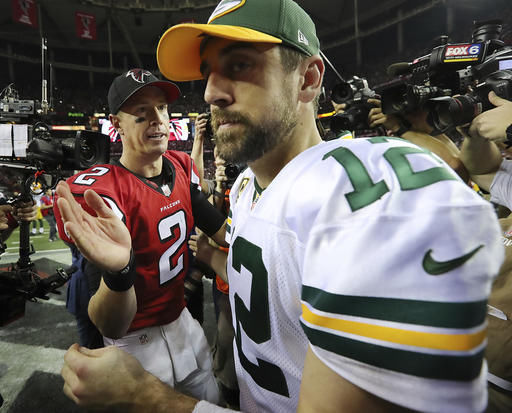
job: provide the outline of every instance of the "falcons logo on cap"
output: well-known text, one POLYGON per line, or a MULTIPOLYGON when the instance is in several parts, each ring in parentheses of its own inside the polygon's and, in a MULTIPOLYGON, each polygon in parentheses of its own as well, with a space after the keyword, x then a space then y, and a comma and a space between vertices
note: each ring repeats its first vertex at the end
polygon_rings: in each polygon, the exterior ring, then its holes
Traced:
POLYGON ((133 69, 129 71, 128 71, 126 75, 126 77, 131 76, 133 80, 139 83, 145 83, 145 79, 146 75, 147 77, 151 76, 151 74, 148 70, 138 69, 133 69))

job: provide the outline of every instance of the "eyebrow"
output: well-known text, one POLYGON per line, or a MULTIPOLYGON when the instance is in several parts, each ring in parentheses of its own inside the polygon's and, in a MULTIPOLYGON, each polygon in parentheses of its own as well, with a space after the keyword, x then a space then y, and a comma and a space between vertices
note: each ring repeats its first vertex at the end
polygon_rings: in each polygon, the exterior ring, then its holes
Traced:
MULTIPOLYGON (((219 54, 221 58, 222 57, 227 55, 232 52, 236 50, 243 49, 249 49, 257 51, 256 46, 251 42, 236 42, 231 44, 220 50, 219 54)), ((211 36, 207 36, 201 43, 200 48, 200 56, 202 56, 208 42, 215 38, 211 36)), ((200 71, 203 76, 209 65, 203 60, 200 65, 200 71)))

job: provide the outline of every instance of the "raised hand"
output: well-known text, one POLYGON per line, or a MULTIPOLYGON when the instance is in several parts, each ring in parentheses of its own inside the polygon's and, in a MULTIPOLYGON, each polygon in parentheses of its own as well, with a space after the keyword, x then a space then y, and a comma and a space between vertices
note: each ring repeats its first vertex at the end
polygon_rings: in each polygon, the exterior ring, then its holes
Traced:
POLYGON ((400 127, 400 123, 397 117, 393 115, 387 115, 383 113, 380 99, 368 99, 368 103, 375 105, 369 112, 368 121, 370 128, 374 128, 378 126, 383 125, 387 130, 394 131, 398 130, 400 127))
POLYGON ((97 216, 93 216, 86 212, 74 198, 70 191, 69 186, 61 180, 57 187, 56 192, 59 197, 57 203, 62 215, 65 230, 86 259, 102 269, 115 272, 124 268, 129 263, 131 244, 131 235, 124 224, 105 203, 101 197, 92 190, 88 190, 83 194, 87 205, 93 209, 97 216))
POLYGON ((492 91, 488 95, 489 101, 496 107, 484 112, 476 117, 472 122, 469 130, 469 134, 474 137, 480 137, 492 141, 499 142, 507 139, 506 130, 512 123, 512 102, 505 99, 501 98, 492 91))

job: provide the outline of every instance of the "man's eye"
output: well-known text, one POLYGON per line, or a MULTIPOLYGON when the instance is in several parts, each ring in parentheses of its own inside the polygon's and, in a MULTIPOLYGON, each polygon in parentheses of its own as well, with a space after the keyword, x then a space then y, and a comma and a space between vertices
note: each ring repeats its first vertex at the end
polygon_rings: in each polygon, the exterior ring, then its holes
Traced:
POLYGON ((239 61, 241 62, 235 62, 230 65, 230 71, 233 73, 237 73, 241 72, 245 70, 250 66, 248 63, 239 61))
POLYGON ((167 105, 165 104, 161 105, 160 105, 157 107, 159 111, 163 111, 167 110, 167 105))

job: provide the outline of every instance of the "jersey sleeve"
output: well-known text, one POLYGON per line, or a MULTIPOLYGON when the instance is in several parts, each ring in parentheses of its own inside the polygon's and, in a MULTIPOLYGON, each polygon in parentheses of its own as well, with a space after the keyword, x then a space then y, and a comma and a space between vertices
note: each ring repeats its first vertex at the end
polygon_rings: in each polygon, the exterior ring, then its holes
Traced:
MULTIPOLYGON (((54 213, 56 221, 57 227, 58 232, 60 239, 69 244, 75 244, 72 240, 65 229, 64 224, 59 206, 57 200, 59 195, 55 195, 54 213)), ((94 212, 90 210, 85 201, 83 195, 75 195, 75 200, 81 205, 84 210, 89 210, 88 212, 94 215, 94 212)))
MULTIPOLYGON (((84 193, 87 189, 91 189, 101 196, 105 202, 122 221, 127 225, 127 217, 122 208, 115 189, 117 185, 116 180, 112 175, 111 165, 98 165, 71 177, 66 180, 75 199, 79 203, 83 209, 91 215, 96 216, 94 210, 88 206, 84 198, 84 193)), ((54 199, 54 211, 59 237, 65 242, 73 244, 73 242, 65 230, 60 209, 57 202, 58 196, 56 193, 54 199)))
POLYGON ((191 191, 196 190, 201 191, 200 179, 198 171, 196 166, 192 159, 191 160, 191 174, 190 172, 191 180, 190 178, 191 184, 191 191))
POLYGON ((204 193, 200 190, 198 191, 191 189, 191 193, 192 211, 195 223, 199 229, 204 232, 209 236, 213 236, 222 226, 224 224, 225 218, 220 211, 215 208, 207 199, 204 193))
POLYGON ((192 159, 187 153, 178 151, 169 151, 165 154, 168 158, 173 159, 179 163, 186 173, 189 180, 191 193, 195 191, 201 191, 200 179, 199 174, 197 168, 192 159))
POLYGON ((503 259, 503 248, 499 239, 499 227, 491 205, 472 195, 459 181, 443 181, 412 191, 390 190, 395 194, 349 215, 349 219, 340 219, 336 212, 347 202, 343 193, 334 194, 326 201, 312 230, 306 246, 301 296, 302 308, 301 323, 314 352, 321 361, 344 378, 367 391, 389 401, 419 411, 483 411, 486 401, 486 366, 484 360, 486 340, 486 302, 493 278, 497 274, 503 259), (378 208, 378 202, 387 203, 387 208, 378 208))

